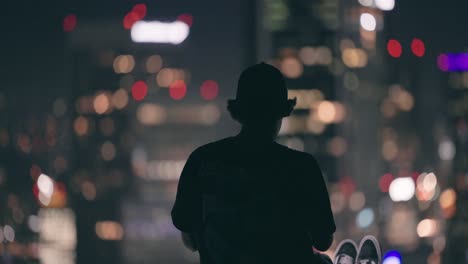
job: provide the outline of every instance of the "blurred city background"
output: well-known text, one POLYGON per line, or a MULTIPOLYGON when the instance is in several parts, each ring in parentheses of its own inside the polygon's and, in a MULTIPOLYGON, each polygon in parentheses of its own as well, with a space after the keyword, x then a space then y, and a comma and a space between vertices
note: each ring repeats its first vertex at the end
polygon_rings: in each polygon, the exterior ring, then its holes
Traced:
POLYGON ((451 264, 468 263, 468 118, 468 35, 466 31, 467 1, 379 0, 255 0, 222 1, 148 0, 68 0, 64 1, 3 1, 1 55, 0 104, 0 263, 82 264, 87 263, 160 263, 169 264, 198 263, 197 255, 184 248, 179 233, 172 225, 170 214, 179 175, 190 152, 200 145, 237 133, 239 125, 231 120, 226 110, 226 99, 234 97, 237 79, 242 69, 261 60, 274 65, 286 76, 290 97, 297 97, 298 103, 293 115, 284 120, 277 142, 316 155, 326 178, 338 229, 333 247, 326 253, 332 254, 338 240, 348 237, 358 240, 366 234, 374 234, 381 241, 386 264, 412 263, 451 264))

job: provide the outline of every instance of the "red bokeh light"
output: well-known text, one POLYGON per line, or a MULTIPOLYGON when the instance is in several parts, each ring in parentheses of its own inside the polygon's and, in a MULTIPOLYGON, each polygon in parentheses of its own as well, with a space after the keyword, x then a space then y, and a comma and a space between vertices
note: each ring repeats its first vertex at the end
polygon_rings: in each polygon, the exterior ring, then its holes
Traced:
POLYGON ((169 87, 169 89, 170 97, 175 100, 179 100, 185 97, 187 91, 187 87, 184 81, 182 80, 175 80, 169 87))
POLYGON ((386 173, 380 178, 379 183, 379 187, 382 192, 387 193, 389 190, 390 185, 394 178, 392 174, 390 173, 386 173))
POLYGON ((200 93, 202 98, 206 100, 211 100, 215 99, 218 95, 219 90, 219 86, 217 82, 213 80, 207 80, 203 82, 200 88, 200 93))
POLYGON ((401 56, 402 52, 402 47, 399 41, 398 41, 394 39, 390 39, 387 44, 387 50, 390 56, 395 57, 393 58, 398 58, 401 56))
POLYGON ((68 14, 63 20, 63 30, 66 32, 70 32, 74 30, 77 24, 77 19, 76 15, 72 14, 68 14))
POLYGON ((425 52, 425 45, 423 41, 419 39, 415 38, 412 41, 411 45, 411 49, 414 55, 418 57, 420 57, 424 56, 425 52))
POLYGON ((355 191, 356 187, 354 180, 350 177, 349 176, 345 176, 340 180, 339 185, 340 191, 347 197, 348 197, 355 191))
POLYGON ((143 19, 146 15, 147 11, 147 8, 145 4, 137 4, 133 7, 132 12, 133 13, 135 13, 138 19, 139 20, 143 19))
POLYGON ((139 101, 143 100, 146 96, 148 91, 148 88, 145 82, 143 81, 138 81, 134 83, 131 90, 132 96, 135 99, 133 100, 139 101))
POLYGON ((147 8, 145 4, 136 4, 128 14, 127 13, 123 20, 123 25, 125 29, 131 29, 132 26, 138 21, 142 19, 146 16, 147 10, 147 8))
POLYGON ((35 198, 38 198, 39 194, 39 189, 37 183, 34 183, 32 191, 33 191, 33 194, 35 198))
POLYGON ((193 16, 191 14, 185 13, 180 15, 177 18, 177 20, 185 23, 190 27, 192 26, 193 22, 193 16))
POLYGON ((135 22, 136 23, 139 19, 138 20, 138 15, 137 13, 132 11, 125 16, 123 21, 123 25, 125 29, 131 29, 131 28, 135 22))

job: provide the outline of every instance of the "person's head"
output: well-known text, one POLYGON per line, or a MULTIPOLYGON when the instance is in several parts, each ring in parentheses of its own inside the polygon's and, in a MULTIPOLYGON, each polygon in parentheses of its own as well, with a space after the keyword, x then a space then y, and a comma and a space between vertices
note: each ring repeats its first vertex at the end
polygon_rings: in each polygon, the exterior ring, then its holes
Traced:
POLYGON ((252 66, 243 71, 240 75, 235 99, 228 100, 228 109, 233 119, 237 120, 245 128, 252 131, 257 131, 263 134, 271 134, 272 137, 276 136, 280 128, 282 118, 290 115, 296 103, 296 99, 288 99, 287 89, 284 78, 280 71, 274 67, 265 63, 261 63, 252 66))

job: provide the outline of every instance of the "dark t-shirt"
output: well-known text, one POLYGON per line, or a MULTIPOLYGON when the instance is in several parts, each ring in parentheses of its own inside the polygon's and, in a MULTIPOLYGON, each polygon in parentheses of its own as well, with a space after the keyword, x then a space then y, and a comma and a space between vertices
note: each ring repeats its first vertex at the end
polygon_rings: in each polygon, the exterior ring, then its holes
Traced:
POLYGON ((180 230, 187 233, 199 233, 207 218, 206 197, 214 197, 219 210, 241 209, 242 218, 234 217, 217 221, 214 217, 214 223, 233 231, 222 234, 228 241, 237 242, 248 251, 260 256, 259 259, 267 259, 273 257, 277 260, 283 256, 289 261, 296 257, 300 258, 311 253, 314 242, 326 240, 334 233, 336 228, 331 210, 327 189, 320 168, 312 155, 290 149, 273 141, 251 141, 240 136, 223 139, 200 147, 191 154, 180 177, 176 201, 172 211, 173 224, 180 230))

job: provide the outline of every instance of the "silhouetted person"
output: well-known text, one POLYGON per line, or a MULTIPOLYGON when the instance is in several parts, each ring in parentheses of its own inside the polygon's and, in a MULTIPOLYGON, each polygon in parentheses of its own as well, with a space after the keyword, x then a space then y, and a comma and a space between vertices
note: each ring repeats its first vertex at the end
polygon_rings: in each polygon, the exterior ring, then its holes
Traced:
POLYGON ((232 117, 243 125, 241 131, 237 136, 230 137, 199 147, 190 155, 181 175, 175 204, 172 213, 173 224, 182 231, 185 243, 200 252, 201 264, 258 263, 332 263, 328 257, 313 252, 312 247, 321 251, 328 250, 333 240, 333 234, 336 228, 330 206, 328 192, 320 169, 314 157, 306 153, 290 149, 275 142, 283 117, 289 116, 297 100, 287 98, 287 90, 283 76, 277 69, 264 63, 260 63, 245 70, 239 78, 236 99, 228 101, 228 109, 232 117))

